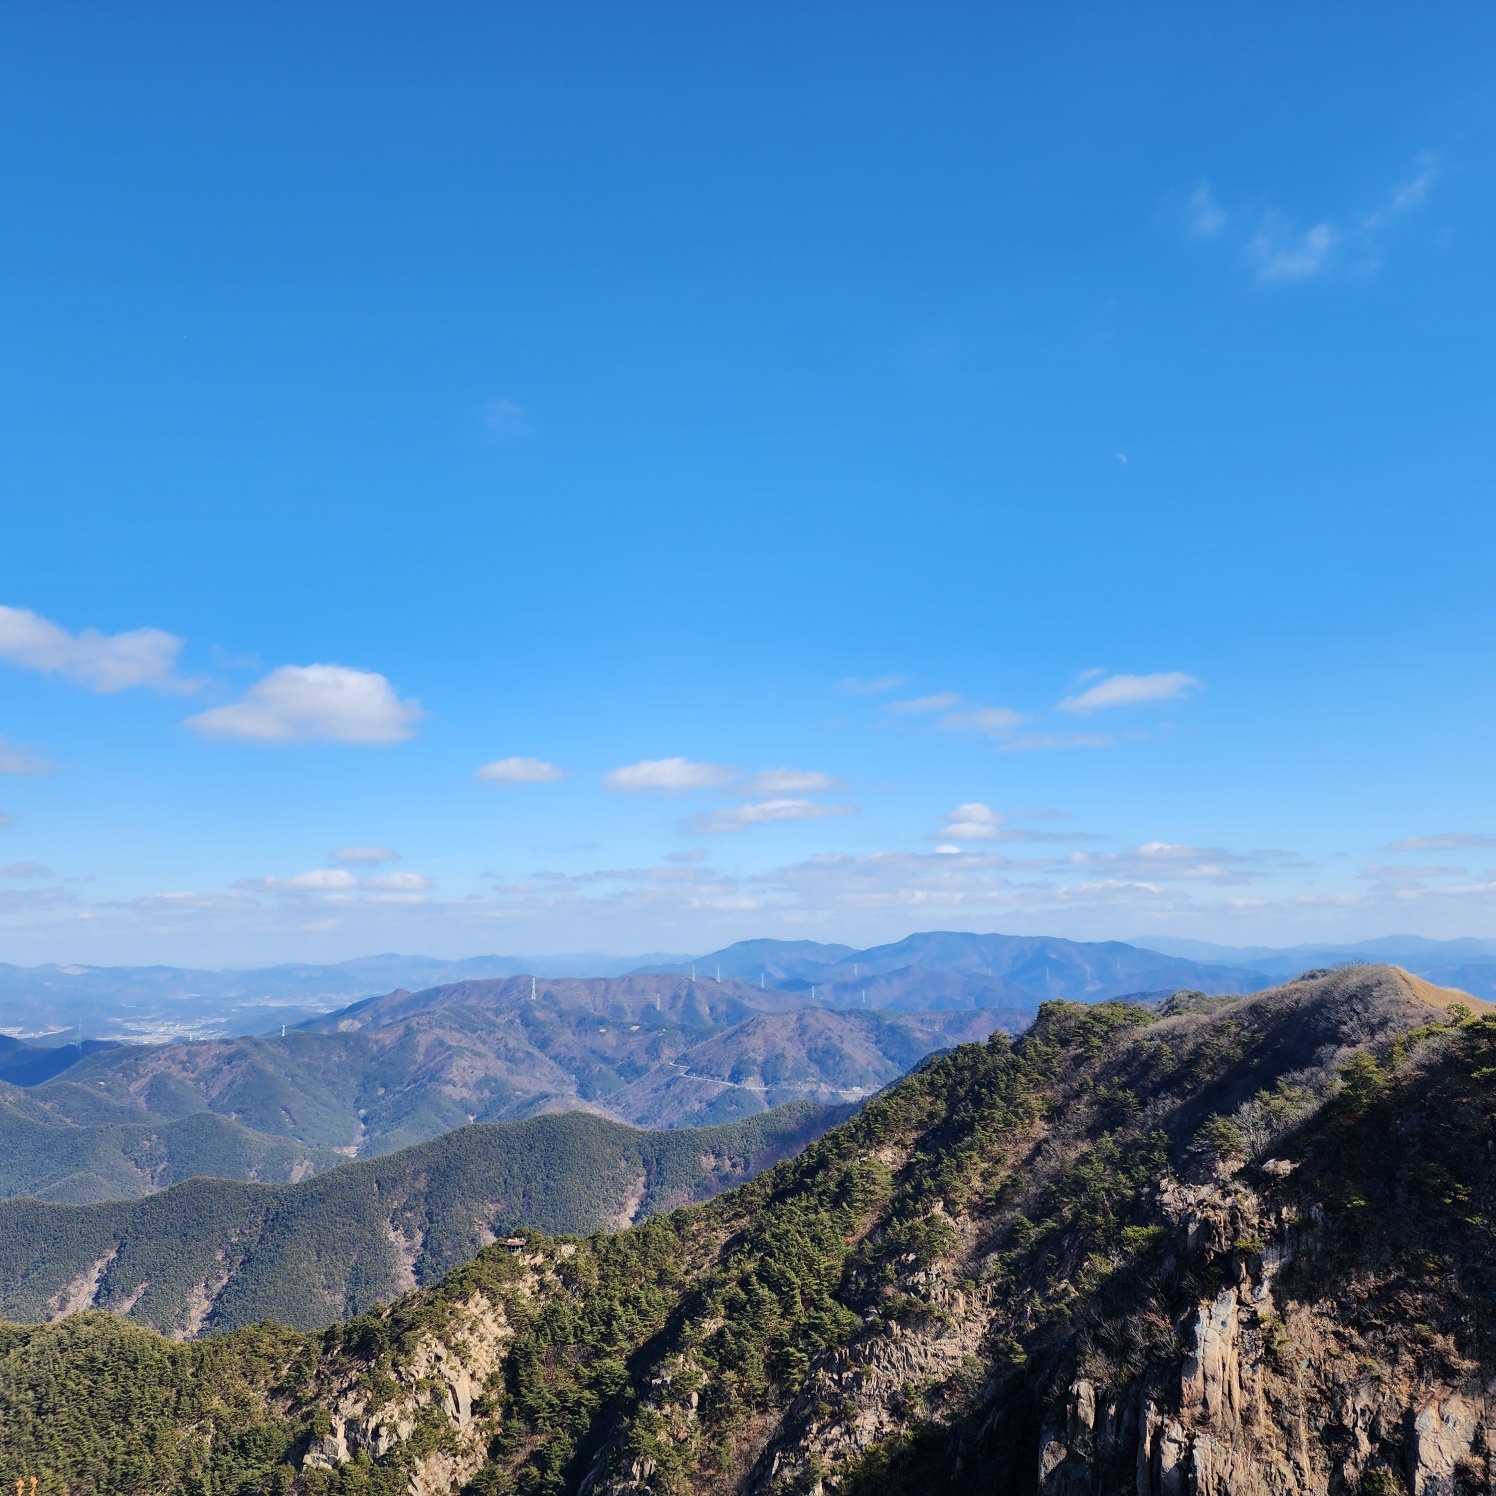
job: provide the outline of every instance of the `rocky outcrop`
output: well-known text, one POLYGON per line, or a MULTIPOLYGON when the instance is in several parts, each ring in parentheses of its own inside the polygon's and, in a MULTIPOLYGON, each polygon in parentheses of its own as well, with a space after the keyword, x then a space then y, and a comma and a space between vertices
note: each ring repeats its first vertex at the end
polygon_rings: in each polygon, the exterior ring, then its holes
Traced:
POLYGON ((488 1420, 474 1420, 474 1404, 496 1371, 512 1331, 502 1306, 476 1293, 454 1313, 449 1327, 439 1336, 429 1332, 421 1337, 412 1355, 394 1372, 401 1391, 393 1397, 375 1402, 362 1383, 356 1383, 332 1400, 329 1431, 310 1442, 301 1462, 304 1469, 332 1469, 349 1462, 360 1449, 379 1460, 410 1438, 423 1418, 434 1422, 444 1434, 436 1448, 421 1456, 411 1477, 411 1496, 435 1496, 457 1490, 480 1466, 493 1431, 488 1420))
POLYGON ((940 1271, 922 1274, 923 1298, 931 1312, 907 1324, 894 1321, 887 1335, 868 1335, 830 1353, 814 1369, 751 1470, 745 1490, 755 1493, 815 1483, 814 1472, 841 1467, 904 1428, 916 1407, 927 1418, 938 1411, 928 1391, 946 1384, 984 1348, 991 1325, 991 1305, 980 1290, 970 1294, 950 1285, 940 1271))
MULTIPOLYGON (((1147 1385, 1108 1388, 1079 1377, 1066 1389, 1064 1422, 1043 1430, 1034 1477, 1040 1496, 1075 1496, 1121 1489, 1124 1473, 1135 1496, 1331 1496, 1360 1492, 1445 1496, 1488 1490, 1496 1438, 1475 1364, 1441 1384, 1417 1375, 1388 1341, 1360 1343, 1334 1305, 1305 1299, 1283 1282, 1285 1270, 1316 1251, 1323 1210, 1301 1219, 1290 1209, 1273 1207, 1238 1179, 1187 1186, 1167 1177, 1156 1192, 1163 1216, 1174 1226, 1184 1263, 1225 1255, 1233 1280, 1180 1314, 1184 1351, 1174 1372, 1147 1385)), ((1300 1288, 1320 1287, 1312 1271, 1298 1274, 1300 1288)), ((1266 1177, 1282 1179, 1292 1170, 1263 1166, 1266 1177)))
POLYGON ((118 1254, 118 1244, 113 1245, 55 1294, 48 1304, 51 1318, 54 1322, 91 1307, 96 1303, 104 1274, 118 1254))

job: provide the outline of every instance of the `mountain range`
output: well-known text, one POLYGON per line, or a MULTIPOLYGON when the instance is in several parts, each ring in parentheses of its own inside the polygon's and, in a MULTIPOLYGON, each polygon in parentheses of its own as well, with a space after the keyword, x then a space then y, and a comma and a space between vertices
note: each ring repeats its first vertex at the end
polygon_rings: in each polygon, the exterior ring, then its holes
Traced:
POLYGON ((619 975, 642 964, 690 959, 670 956, 617 958, 584 953, 561 957, 482 956, 456 961, 392 954, 363 957, 333 965, 289 964, 250 970, 208 970, 168 967, 100 967, 76 964, 28 968, 0 963, 0 1029, 14 1035, 65 1035, 80 1031, 94 1037, 158 1040, 189 1036, 272 1032, 358 999, 400 987, 421 988, 470 979, 504 977, 519 974, 589 976, 619 975))
POLYGON ((1496 997, 1496 941, 1433 941, 1407 936, 1340 946, 1232 947, 1143 936, 1130 943, 928 931, 868 950, 810 941, 752 940, 700 955, 516 957, 482 956, 459 961, 387 954, 330 965, 291 964, 245 971, 205 971, 166 967, 0 966, 0 1030, 14 1035, 158 1040, 272 1033, 356 1001, 400 988, 411 990, 517 975, 603 977, 650 971, 725 977, 805 993, 822 1005, 883 1009, 1033 1006, 1052 997, 1080 1000, 1183 989, 1245 993, 1305 969, 1353 960, 1391 961, 1431 980, 1496 997))
MULTIPOLYGON (((1032 1008, 1054 997, 1088 1002, 1130 994, 1165 993, 1189 987, 1210 992, 1245 992, 1266 985, 1263 974, 1253 969, 1172 956, 1119 942, 1078 942, 1055 938, 936 931, 912 935, 898 942, 861 950, 812 942, 745 941, 695 960, 695 970, 804 992, 814 986, 817 999, 838 1006, 862 1005, 864 993, 881 997, 869 1006, 895 1007, 1019 1006, 1032 1008)), ((663 969, 688 970, 681 964, 663 969)))
POLYGON ((0 1192, 80 1204, 138 1197, 196 1175, 291 1183, 352 1157, 387 1153, 476 1121, 514 1120, 549 1111, 581 1109, 641 1127, 699 1126, 735 1120, 798 1099, 832 1106, 860 1100, 897 1078, 933 1050, 1027 1024, 1033 1011, 992 1008, 929 1012, 840 1011, 807 1006, 801 993, 666 974, 600 979, 470 981, 417 993, 395 992, 359 1003, 282 1035, 110 1047, 88 1055, 40 1085, 0 1085, 0 1192))
POLYGON ((1357 961, 1398 965, 1433 983, 1460 988, 1484 999, 1496 999, 1496 941, 1467 938, 1435 940, 1402 934, 1349 944, 1306 944, 1288 948, 1222 946, 1206 942, 1141 936, 1133 944, 1183 958, 1251 969, 1278 981, 1303 970, 1357 961))
POLYGON ((412 991, 523 975, 543 978, 697 973, 792 992, 820 1005, 880 1009, 1008 1007, 1033 1010, 1039 1001, 1058 996, 1082 999, 1190 987, 1211 991, 1247 991, 1265 979, 1253 970, 1171 956, 1114 942, 1088 943, 1045 938, 934 932, 864 951, 812 942, 750 941, 699 957, 575 957, 538 960, 491 955, 451 962, 387 954, 328 966, 288 965, 249 971, 205 971, 173 968, 21 967, 0 965, 0 1029, 18 1035, 69 1035, 146 1040, 274 1033, 348 1004, 398 988, 412 991))
POLYGON ((221 1493, 620 1496, 684 1492, 903 1496, 931 1491, 1160 1496, 1453 1496, 1488 1489, 1495 1351, 1486 1330, 1496 1273, 1496 1015, 1388 966, 1322 971, 1247 997, 1185 994, 1160 1004, 1050 1002, 1017 1040, 1000 1033, 931 1059, 798 1154, 710 1201, 657 1214, 627 1229, 568 1238, 522 1228, 431 1285, 314 1335, 266 1323, 178 1345, 120 1317, 93 1312, 0 1329, 0 1468, 37 1475, 43 1492, 221 1493))

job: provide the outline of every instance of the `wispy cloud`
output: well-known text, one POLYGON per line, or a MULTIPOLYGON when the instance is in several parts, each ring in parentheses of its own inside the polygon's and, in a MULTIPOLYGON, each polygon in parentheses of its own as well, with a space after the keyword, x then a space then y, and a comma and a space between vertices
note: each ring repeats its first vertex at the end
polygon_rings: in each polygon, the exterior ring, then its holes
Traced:
POLYGON ((0 878, 11 879, 47 879, 52 877, 51 870, 40 864, 32 862, 18 862, 0 867, 0 878))
POLYGON ((529 757, 511 757, 486 763, 476 771, 475 777, 482 781, 505 785, 546 784, 566 778, 565 771, 553 763, 529 757))
POLYGON ((1090 732, 1066 731, 1046 733, 1028 733, 1005 742, 1001 746, 1001 751, 1012 753, 1060 751, 1091 748, 1098 749, 1112 746, 1116 740, 1111 734, 1090 732))
POLYGON ((1187 205, 1186 218, 1189 233, 1197 239, 1210 239, 1222 231, 1227 221, 1227 214, 1216 202, 1209 183, 1201 181, 1191 195, 1187 205))
POLYGON ((778 798, 700 814, 691 818, 686 824, 691 831, 709 834, 724 834, 743 830, 750 827, 780 822, 808 821, 857 813, 858 807, 844 804, 827 805, 801 798, 778 798))
POLYGON ((18 776, 35 776, 51 772, 56 768, 53 763, 24 745, 11 742, 0 736, 0 773, 18 776))
MULTIPOLYGON (((1158 839, 1118 851, 1019 859, 988 841, 916 852, 896 848, 852 854, 826 853, 748 874, 716 870, 696 847, 653 866, 613 866, 573 872, 495 873, 486 892, 439 899, 413 877, 396 887, 346 886, 329 867, 280 879, 246 880, 236 892, 173 891, 133 900, 80 905, 75 891, 43 885, 0 892, 0 909, 8 932, 70 929, 96 951, 133 933, 252 931, 254 938, 336 927, 350 942, 447 940, 476 950, 492 940, 541 940, 563 946, 582 928, 601 949, 636 950, 652 931, 669 931, 671 948, 701 948, 760 935, 876 943, 922 928, 996 928, 1098 939, 1142 930, 1183 932, 1234 943, 1353 939, 1415 919, 1429 933, 1458 933, 1496 918, 1496 873, 1479 880, 1445 867, 1368 868, 1352 887, 1273 890, 1280 871, 1304 865, 1283 851, 1244 851, 1158 839)), ((958 809, 966 821, 990 827, 999 811, 958 809)), ((999 835, 1011 831, 1015 813, 1006 813, 999 835)))
POLYGON ((1434 878, 1462 878, 1468 876, 1468 871, 1465 867, 1402 864, 1398 865, 1371 864, 1361 870, 1360 877, 1388 890, 1401 890, 1419 887, 1434 878))
POLYGON ((1185 216, 1186 231, 1194 239, 1230 238, 1238 245, 1243 258, 1262 285, 1285 285, 1320 278, 1342 268, 1364 273, 1377 268, 1386 236, 1396 223, 1423 208, 1442 167, 1432 154, 1419 156, 1414 175, 1392 187, 1381 203, 1368 211, 1337 218, 1321 217, 1306 223, 1272 206, 1250 214, 1244 209, 1230 214, 1217 202, 1209 183, 1201 183, 1190 197, 1185 216), (1238 236, 1225 234, 1229 222, 1240 223, 1250 216, 1256 225, 1238 236))
POLYGON ((400 854, 392 849, 376 846, 358 846, 339 849, 330 853, 331 860, 351 864, 377 865, 381 863, 400 859, 400 854))
POLYGON ((268 894, 289 895, 303 906, 308 898, 325 905, 346 906, 360 902, 375 904, 428 903, 428 891, 432 886, 432 880, 417 872, 395 872, 361 880, 346 868, 319 868, 285 878, 273 876, 238 879, 234 885, 235 889, 268 894))
POLYGON ((843 693, 857 695, 873 695, 908 684, 910 677, 900 674, 886 674, 875 679, 865 681, 855 677, 847 677, 837 682, 837 689, 843 693))
POLYGON ((381 875, 367 880, 362 886, 373 890, 387 892, 413 892, 424 891, 432 887, 432 880, 418 873, 408 872, 400 872, 381 875))
POLYGON ((1109 872, 1156 880, 1240 884, 1265 875, 1272 864, 1283 861, 1288 853, 1236 853, 1222 847, 1199 847, 1188 844, 1151 841, 1119 854, 1071 853, 1070 858, 1072 865, 1103 868, 1109 872))
POLYGON ((1372 228, 1378 227, 1389 217, 1418 210, 1425 205, 1432 184, 1441 173, 1442 168, 1437 158, 1430 152, 1419 157, 1418 168, 1414 176, 1393 188, 1383 209, 1368 216, 1365 227, 1372 228))
POLYGON ((1317 275, 1328 266, 1331 254, 1344 237, 1343 232, 1330 222, 1321 222, 1303 231, 1277 213, 1269 213, 1246 245, 1246 255, 1256 264, 1258 280, 1265 283, 1298 281, 1317 275))
POLYGON ((88 627, 75 634, 28 609, 0 605, 0 659, 18 667, 61 676, 96 692, 110 694, 134 687, 147 687, 161 692, 177 694, 194 690, 196 685, 177 676, 174 666, 184 642, 168 632, 148 627, 110 635, 88 627))
POLYGON ((382 674, 331 664, 316 664, 305 666, 281 666, 251 687, 239 702, 207 710, 186 719, 185 725, 205 736, 267 744, 314 741, 373 746, 400 742, 414 736, 416 722, 426 716, 416 699, 401 700, 382 674))
POLYGON ((605 776, 604 785, 609 791, 628 794, 647 793, 684 793, 719 787, 735 782, 740 776, 736 770, 724 766, 692 761, 684 757, 671 757, 655 760, 646 760, 612 770, 605 776))
POLYGON ((1199 688, 1200 682, 1190 675, 1175 671, 1142 675, 1116 674, 1099 681, 1080 693, 1065 698, 1057 704, 1058 709, 1076 715, 1088 715, 1096 711, 1185 697, 1199 688))
POLYGON ((498 440, 511 439, 528 435, 532 429, 528 414, 522 406, 508 399, 498 398, 484 405, 481 412, 481 419, 484 432, 491 438, 498 440))
POLYGON ((1004 707, 985 707, 947 714, 937 725, 941 730, 973 733, 996 738, 1005 738, 1015 732, 1024 720, 1020 713, 1004 707))
POLYGON ((1468 832, 1451 832, 1440 834, 1409 837, 1391 844, 1387 850, 1402 851, 1435 851, 1458 850, 1467 848, 1496 846, 1496 835, 1468 832))
POLYGON ((349 890, 358 887, 359 879, 346 869, 315 869, 286 878, 270 876, 235 880, 234 888, 270 891, 317 892, 349 890))
POLYGON ((928 714, 944 710, 957 704, 961 699, 960 694, 947 692, 928 695, 910 699, 886 703, 882 709, 892 713, 914 715, 928 714))
POLYGON ((14 825, 14 817, 0 809, 0 829, 14 825))
POLYGON ((806 771, 780 767, 758 772, 744 782, 737 791, 747 796, 775 796, 834 792, 846 788, 845 782, 836 777, 815 771, 806 771))

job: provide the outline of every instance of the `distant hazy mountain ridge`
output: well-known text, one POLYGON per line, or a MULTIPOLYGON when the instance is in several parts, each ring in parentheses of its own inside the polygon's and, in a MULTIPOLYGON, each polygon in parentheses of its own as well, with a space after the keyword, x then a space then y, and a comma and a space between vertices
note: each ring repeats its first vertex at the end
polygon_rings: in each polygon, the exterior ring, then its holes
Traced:
POLYGON ((815 984, 818 1001, 871 1008, 1030 1006, 1054 996, 1080 1000, 1185 989, 1245 992, 1305 969, 1357 958, 1394 962, 1426 978, 1496 995, 1496 942, 1470 940, 1436 941, 1402 936, 1336 947, 1238 948, 1147 936, 1128 943, 954 932, 923 932, 894 943, 863 949, 811 941, 749 940, 704 955, 620 957, 588 954, 554 957, 479 956, 457 961, 385 953, 332 965, 288 964, 255 970, 209 971, 164 967, 0 966, 0 1028, 20 1035, 77 1031, 91 1037, 157 1038, 265 1033, 400 987, 414 992, 467 980, 491 980, 532 974, 539 978, 619 976, 635 970, 716 976, 802 992, 815 984))
POLYGON ((883 1006, 1031 1006, 1052 998, 1093 1001, 1145 992, 1163 992, 1191 988, 1213 992, 1247 992, 1268 985, 1259 971, 1223 963, 1194 961, 1119 942, 1079 942, 1056 938, 936 931, 912 935, 899 942, 858 951, 843 946, 762 940, 743 942, 697 959, 696 970, 789 987, 826 989, 827 1000, 850 1005, 882 979, 883 1006), (935 1002, 934 974, 943 976, 950 1001, 935 1002), (977 993, 987 993, 999 1001, 975 1002, 977 993), (959 977, 972 985, 963 990, 959 977), (962 1001, 962 990, 973 995, 962 1001))
POLYGON ((1148 937, 1137 938, 1132 944, 1191 959, 1245 966, 1277 980, 1307 969, 1330 967, 1347 962, 1387 963, 1402 967, 1426 981, 1463 990, 1487 1000, 1496 998, 1496 941, 1468 938, 1434 940, 1416 936, 1396 935, 1348 944, 1306 944, 1284 949, 1264 947, 1228 947, 1198 941, 1148 937))

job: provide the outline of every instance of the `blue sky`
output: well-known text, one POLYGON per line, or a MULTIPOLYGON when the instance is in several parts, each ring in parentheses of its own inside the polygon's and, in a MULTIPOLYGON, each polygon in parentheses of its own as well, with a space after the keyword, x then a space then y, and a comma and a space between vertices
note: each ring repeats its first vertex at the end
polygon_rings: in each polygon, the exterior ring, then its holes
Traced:
POLYGON ((870 942, 934 927, 1281 943, 1393 933, 1496 935, 1492 536, 1496 204, 1496 13, 1479 6, 780 6, 59 5, 0 14, 0 875, 0 960, 252 964, 399 949, 433 953, 698 950, 756 934, 870 942))

